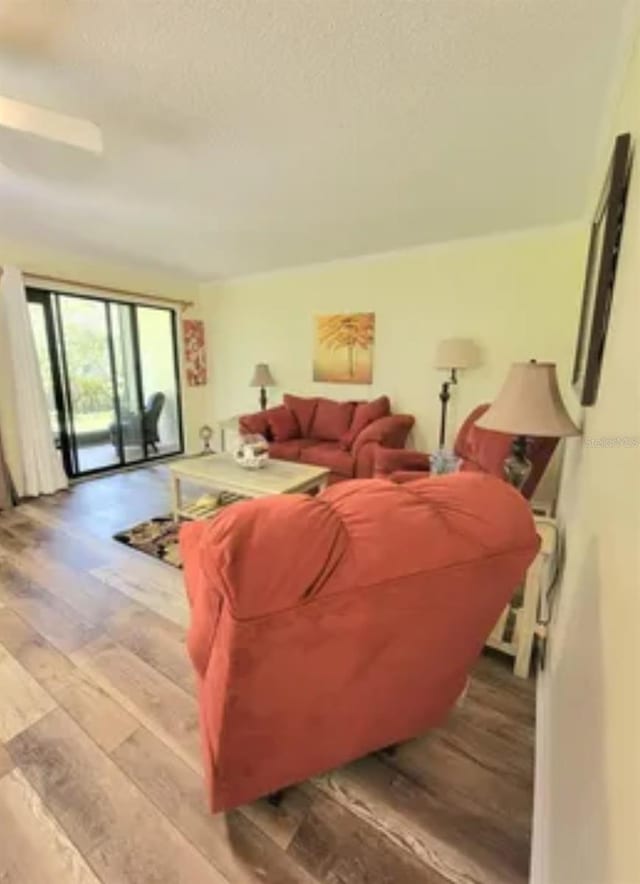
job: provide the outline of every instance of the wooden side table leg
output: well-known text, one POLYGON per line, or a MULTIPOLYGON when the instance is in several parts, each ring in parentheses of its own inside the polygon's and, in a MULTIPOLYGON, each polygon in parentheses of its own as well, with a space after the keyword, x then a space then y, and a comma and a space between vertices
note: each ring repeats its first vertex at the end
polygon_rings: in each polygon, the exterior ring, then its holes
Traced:
POLYGON ((182 499, 181 492, 180 477, 173 474, 171 474, 171 484, 172 510, 173 518, 176 523, 179 519, 179 512, 182 507, 182 499))
POLYGON ((523 635, 519 643, 514 666, 514 673, 517 677, 525 679, 529 678, 530 663, 533 641, 533 633, 523 635))
POLYGON ((541 554, 538 554, 537 558, 528 571, 524 591, 523 605, 517 625, 517 650, 514 667, 514 674, 521 678, 528 678, 529 673, 540 591, 541 567, 541 554))

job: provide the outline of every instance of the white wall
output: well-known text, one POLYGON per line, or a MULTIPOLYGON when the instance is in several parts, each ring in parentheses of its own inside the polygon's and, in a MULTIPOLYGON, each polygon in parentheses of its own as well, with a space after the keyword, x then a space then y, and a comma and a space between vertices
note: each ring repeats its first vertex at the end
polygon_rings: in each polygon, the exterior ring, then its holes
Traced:
POLYGON ((437 446, 440 402, 437 397, 444 374, 432 368, 436 344, 441 337, 466 336, 476 339, 484 354, 482 367, 464 373, 451 403, 450 433, 474 405, 495 395, 512 361, 533 358, 558 362, 561 380, 568 380, 574 344, 579 294, 577 283, 584 256, 584 228, 570 226, 460 242, 234 280, 202 288, 201 304, 207 316, 212 353, 213 386, 210 406, 217 419, 257 409, 257 392, 248 386, 254 363, 267 361, 279 386, 269 394, 274 402, 285 392, 324 395, 339 399, 372 397, 383 392, 390 395, 395 410, 413 413, 418 421, 414 442, 419 449, 437 446), (370 387, 312 382, 313 317, 318 313, 376 311, 376 334, 373 383, 370 387))
MULTIPOLYGON (((583 412, 583 436, 568 443, 559 512, 566 539, 566 561, 552 627, 548 671, 541 677, 539 693, 539 742, 533 880, 536 884, 638 884, 640 880, 640 185, 640 156, 636 156, 597 404, 583 412), (612 441, 611 447, 597 447, 598 440, 625 436, 636 441, 630 448, 612 441)), ((640 52, 636 49, 607 147, 610 151, 616 133, 631 129, 637 146, 640 133, 640 52)), ((600 180, 604 178, 605 162, 603 158, 600 180)))

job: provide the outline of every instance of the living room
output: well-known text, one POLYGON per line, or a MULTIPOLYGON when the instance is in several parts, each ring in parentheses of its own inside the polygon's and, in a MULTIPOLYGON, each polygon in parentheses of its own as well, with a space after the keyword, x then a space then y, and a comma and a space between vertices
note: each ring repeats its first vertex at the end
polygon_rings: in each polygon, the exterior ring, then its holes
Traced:
POLYGON ((639 883, 638 686, 640 368, 638 364, 640 187, 632 162, 640 120, 639 8, 635 1, 514 3, 381 0, 173 4, 34 3, 0 12, 0 366, 0 828, 0 877, 9 881, 533 882, 537 884, 639 883), (486 610, 461 602, 449 619, 435 598, 426 617, 411 574, 463 566, 463 550, 507 555, 515 559, 464 578, 469 599, 486 594, 486 610), (389 413, 410 418, 401 442, 371 429, 389 413), (516 497, 503 476, 530 465, 536 481, 516 497), (378 593, 383 582, 396 601, 380 613, 354 590, 378 593), (295 703, 298 713, 289 744, 281 729, 295 703), (326 593, 327 607, 306 635, 303 628, 326 593), (264 457, 264 469, 243 469, 234 459, 264 457), (224 456, 214 481, 206 481, 206 464, 224 456), (350 323, 361 323, 353 346, 342 337, 350 323), (465 421, 484 402, 493 406, 473 424, 465 421), (221 680, 229 693, 221 707, 213 702, 221 680), (538 438, 554 438, 539 458, 538 438))

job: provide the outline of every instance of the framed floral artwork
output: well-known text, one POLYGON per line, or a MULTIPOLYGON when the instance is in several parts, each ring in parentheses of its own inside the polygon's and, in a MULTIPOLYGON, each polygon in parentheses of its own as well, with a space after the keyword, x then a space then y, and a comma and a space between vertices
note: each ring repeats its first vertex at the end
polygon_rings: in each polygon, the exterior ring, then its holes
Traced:
POLYGON ((351 313, 322 315, 315 318, 315 333, 313 363, 313 380, 323 382, 361 384, 372 384, 373 353, 375 340, 375 313, 351 313))
POLYGON ((186 379, 188 386, 200 386, 207 384, 207 359, 204 324, 203 320, 189 319, 183 319, 183 337, 186 379))

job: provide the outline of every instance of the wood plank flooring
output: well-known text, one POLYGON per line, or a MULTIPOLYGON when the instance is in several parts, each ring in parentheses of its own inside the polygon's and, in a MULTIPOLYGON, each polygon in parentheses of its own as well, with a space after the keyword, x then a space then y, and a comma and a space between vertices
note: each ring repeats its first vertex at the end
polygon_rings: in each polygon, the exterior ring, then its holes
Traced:
POLYGON ((520 884, 528 880, 533 768, 534 684, 513 678, 507 661, 485 656, 478 662, 465 703, 451 714, 446 726, 401 746, 395 754, 370 756, 289 790, 278 810, 262 800, 225 815, 210 816, 203 797, 193 676, 184 645, 188 614, 180 572, 112 541, 113 532, 170 509, 166 470, 160 466, 77 484, 72 491, 26 503, 10 513, 0 513, 0 880, 5 884, 113 884, 226 884, 520 884))

